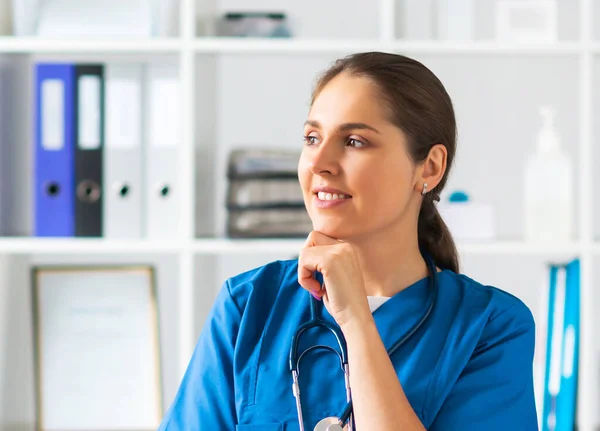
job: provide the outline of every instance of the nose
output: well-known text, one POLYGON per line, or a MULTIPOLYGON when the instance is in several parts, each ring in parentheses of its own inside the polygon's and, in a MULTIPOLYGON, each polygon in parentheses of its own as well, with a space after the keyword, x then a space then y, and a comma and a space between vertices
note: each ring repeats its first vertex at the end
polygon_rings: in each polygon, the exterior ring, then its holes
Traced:
POLYGON ((340 165, 339 163, 341 155, 336 147, 334 142, 324 140, 315 150, 309 152, 308 159, 309 157, 309 168, 313 174, 320 175, 338 175, 340 170, 340 165))

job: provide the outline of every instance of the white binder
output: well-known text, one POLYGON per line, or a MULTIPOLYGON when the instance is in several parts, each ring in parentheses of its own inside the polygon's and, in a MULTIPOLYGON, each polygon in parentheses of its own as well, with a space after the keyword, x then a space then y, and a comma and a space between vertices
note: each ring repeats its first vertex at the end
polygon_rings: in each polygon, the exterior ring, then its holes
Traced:
POLYGON ((6 109, 5 107, 9 103, 6 84, 7 79, 4 65, 0 61, 0 236, 7 234, 6 229, 7 220, 6 209, 6 205, 8 189, 10 183, 8 178, 5 178, 6 176, 4 164, 5 164, 8 158, 6 145, 8 145, 7 132, 6 109))
POLYGON ((104 184, 103 231, 105 237, 116 238, 141 238, 143 231, 143 167, 142 146, 143 66, 139 64, 130 64, 108 63, 106 67, 106 96, 105 107, 106 129, 104 155, 104 184))
POLYGON ((147 65, 146 84, 146 100, 145 107, 147 111, 144 128, 147 132, 145 155, 146 166, 145 185, 146 192, 145 197, 146 237, 156 239, 173 239, 178 236, 179 228, 180 195, 178 179, 178 171, 180 139, 180 93, 178 68, 174 65, 168 65, 151 63, 147 65))

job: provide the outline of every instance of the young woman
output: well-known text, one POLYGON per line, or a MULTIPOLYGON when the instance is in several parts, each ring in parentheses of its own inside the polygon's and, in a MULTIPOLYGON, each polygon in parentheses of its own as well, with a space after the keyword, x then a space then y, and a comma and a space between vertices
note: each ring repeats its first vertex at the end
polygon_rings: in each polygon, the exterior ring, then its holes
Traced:
POLYGON ((298 170, 305 203, 314 226, 298 259, 273 262, 227 280, 219 294, 177 394, 159 430, 275 430, 352 429, 363 431, 396 430, 473 431, 538 430, 533 384, 534 322, 531 312, 519 299, 495 287, 486 286, 460 273, 454 241, 434 205, 448 178, 456 150, 456 125, 452 102, 439 79, 421 63, 400 55, 373 52, 352 55, 337 61, 318 80, 304 129, 304 144, 298 170), (298 339, 298 349, 290 354, 293 338, 312 313, 341 332, 339 340, 323 327, 308 328, 298 339), (347 368, 340 361, 340 357, 326 348, 310 349, 320 344, 347 351, 347 368), (298 386, 293 387, 291 370, 296 370, 298 386), (346 382, 343 369, 350 372, 346 382))

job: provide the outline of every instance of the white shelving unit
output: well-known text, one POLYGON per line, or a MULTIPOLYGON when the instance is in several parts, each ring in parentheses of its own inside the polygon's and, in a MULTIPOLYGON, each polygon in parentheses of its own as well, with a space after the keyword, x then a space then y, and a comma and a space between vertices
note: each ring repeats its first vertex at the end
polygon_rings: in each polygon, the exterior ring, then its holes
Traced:
MULTIPOLYGON (((2 268, 2 255, 10 262, 61 261, 68 259, 146 259, 160 263, 165 255, 175 282, 165 281, 165 295, 174 295, 167 319, 178 319, 174 335, 177 352, 168 364, 176 368, 165 387, 165 403, 169 403, 193 350, 201 323, 220 284, 228 274, 274 258, 288 258, 299 251, 303 240, 234 240, 223 238, 221 197, 225 188, 223 171, 228 149, 239 144, 244 135, 225 125, 239 121, 234 129, 247 130, 247 145, 257 145, 265 128, 265 145, 271 146, 300 134, 301 122, 291 131, 291 119, 276 127, 269 121, 274 112, 290 109, 289 117, 296 120, 302 116, 295 103, 308 98, 292 92, 305 90, 302 72, 312 76, 336 57, 352 52, 374 50, 396 52, 414 56, 432 67, 455 99, 458 113, 469 112, 474 118, 459 117, 459 135, 464 126, 467 143, 482 139, 483 127, 494 127, 493 133, 505 133, 498 122, 476 128, 475 110, 498 109, 487 116, 501 115, 501 108, 526 98, 530 88, 533 108, 545 100, 545 87, 553 102, 565 102, 568 120, 560 126, 570 140, 566 149, 575 157, 577 234, 572 242, 537 245, 520 241, 519 210, 512 207, 520 198, 518 180, 511 180, 505 170, 521 169, 521 164, 508 164, 504 171, 506 185, 499 184, 472 163, 458 162, 454 186, 473 185, 476 196, 485 197, 487 188, 501 223, 502 240, 491 243, 458 243, 463 260, 492 267, 516 260, 543 265, 544 261, 577 257, 581 259, 582 313, 578 418, 580 431, 592 431, 599 422, 596 407, 600 401, 595 327, 600 323, 595 314, 596 299, 594 285, 600 274, 594 271, 594 262, 600 258, 599 227, 592 216, 600 209, 599 179, 591 168, 598 156, 594 151, 594 117, 600 98, 600 82, 595 83, 600 42, 595 42, 591 27, 599 5, 591 0, 577 0, 577 37, 546 45, 497 43, 490 39, 464 42, 416 41, 397 38, 399 0, 363 1, 363 8, 378 7, 372 38, 331 38, 299 36, 293 39, 232 39, 199 34, 198 26, 205 5, 192 0, 180 0, 180 33, 177 37, 160 39, 47 40, 30 37, 0 36, 0 58, 19 61, 40 57, 87 58, 164 57, 178 62, 182 89, 182 131, 179 186, 182 194, 180 236, 169 241, 89 239, 48 239, 14 236, 0 238, 0 268, 11 272, 11 263, 2 268), (249 99, 267 88, 264 104, 282 102, 276 95, 286 79, 292 87, 299 77, 298 89, 292 89, 288 106, 262 106, 243 119, 240 112, 256 102, 240 99, 241 109, 232 97, 242 85, 236 79, 257 80, 257 89, 251 89, 249 99), (473 81, 491 92, 472 96, 463 84, 473 81), (486 71, 506 67, 506 82, 494 74, 486 84, 486 71), (518 88, 519 70, 531 65, 537 71, 523 77, 525 82, 518 88), (495 101, 512 86, 523 94, 495 101), (269 78, 258 70, 261 62, 269 66, 269 78), (535 88, 538 71, 547 80, 535 88), (481 99, 482 107, 468 108, 467 104, 481 99), (474 64, 480 73, 466 74, 474 64), (263 119, 261 127, 250 123, 263 119), (304 63, 308 72, 297 71, 304 63), (562 73, 569 74, 571 81, 563 79, 562 73)), ((518 270, 529 271, 525 266, 498 273, 500 287, 511 291, 510 283, 519 281, 518 270)), ((513 293, 535 300, 537 286, 519 288, 513 293)), ((516 157, 523 159, 528 151, 516 144, 509 148, 523 151, 516 157)), ((236 6, 234 0, 220 0, 221 8, 236 6)), ((474 148, 467 145, 465 161, 474 148)), ((518 141, 532 141, 531 134, 518 141)), ((525 131, 534 133, 536 123, 525 131)), ((347 33, 352 34, 352 22, 347 33)))

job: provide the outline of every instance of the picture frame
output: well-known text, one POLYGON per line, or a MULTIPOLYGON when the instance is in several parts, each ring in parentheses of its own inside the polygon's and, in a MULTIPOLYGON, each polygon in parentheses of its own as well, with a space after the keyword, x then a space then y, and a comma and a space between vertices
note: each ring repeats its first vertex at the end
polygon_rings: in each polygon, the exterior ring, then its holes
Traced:
POLYGON ((163 385, 162 380, 159 317, 155 271, 152 265, 127 266, 123 265, 38 265, 31 268, 31 282, 34 352, 36 423, 36 431, 134 431, 157 430, 163 416, 163 385))

